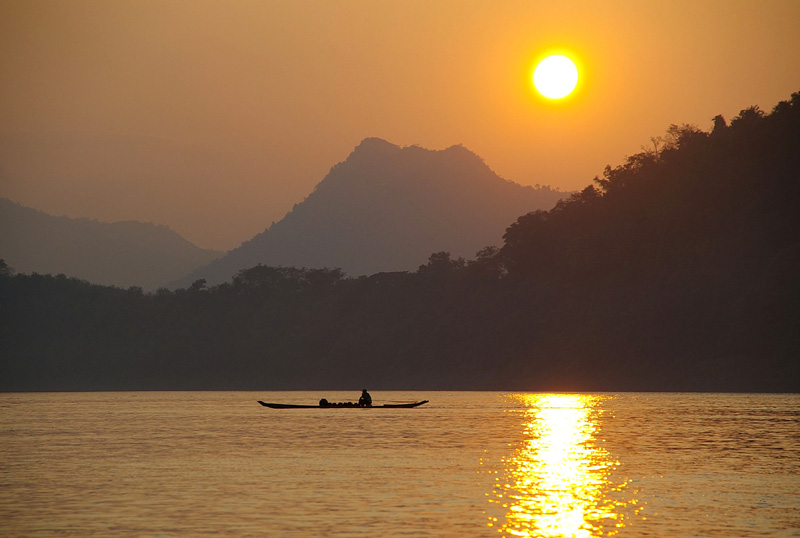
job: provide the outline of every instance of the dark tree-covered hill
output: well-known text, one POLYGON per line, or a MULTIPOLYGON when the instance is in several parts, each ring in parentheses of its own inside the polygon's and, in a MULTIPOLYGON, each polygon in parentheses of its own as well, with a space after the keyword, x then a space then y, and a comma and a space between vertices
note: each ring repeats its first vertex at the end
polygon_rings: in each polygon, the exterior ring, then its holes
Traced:
POLYGON ((209 287, 200 279, 186 289, 153 293, 96 286, 62 277, 0 273, 0 390, 139 389, 313 389, 317 388, 494 389, 564 391, 800 391, 800 92, 767 114, 752 106, 728 122, 718 116, 710 133, 688 125, 672 126, 651 150, 633 155, 551 210, 523 214, 507 228, 501 248, 485 248, 471 261, 438 251, 414 272, 385 272, 349 279, 339 270, 256 266, 239 272, 229 283, 209 287))
POLYGON ((522 306, 524 316, 542 311, 540 304, 547 304, 546 328, 529 341, 538 349, 557 349, 565 361, 579 360, 577 371, 557 369, 567 385, 582 376, 584 386, 670 387, 675 389, 784 390, 800 388, 800 125, 800 94, 795 93, 790 101, 780 103, 769 116, 754 106, 742 111, 729 125, 718 115, 713 132, 706 133, 693 126, 672 126, 663 139, 662 151, 637 153, 615 168, 607 167, 601 179, 547 213, 539 212, 522 217, 508 229, 499 258, 509 272, 506 278, 531 302, 522 306))

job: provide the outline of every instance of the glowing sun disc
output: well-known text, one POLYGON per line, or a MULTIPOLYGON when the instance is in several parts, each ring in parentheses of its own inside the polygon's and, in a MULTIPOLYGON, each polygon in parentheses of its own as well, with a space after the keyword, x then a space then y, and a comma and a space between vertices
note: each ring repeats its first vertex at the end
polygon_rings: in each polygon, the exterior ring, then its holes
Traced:
POLYGON ((578 80, 578 70, 574 63, 567 57, 560 55, 554 55, 546 58, 539 63, 536 68, 533 75, 533 83, 537 90, 544 96, 551 99, 560 99, 570 94, 576 87, 578 80))

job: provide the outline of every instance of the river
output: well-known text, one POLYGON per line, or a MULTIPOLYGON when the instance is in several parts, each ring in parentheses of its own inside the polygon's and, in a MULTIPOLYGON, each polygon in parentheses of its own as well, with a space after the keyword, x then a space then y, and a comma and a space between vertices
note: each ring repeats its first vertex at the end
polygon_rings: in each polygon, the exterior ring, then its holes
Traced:
POLYGON ((427 399, 431 402, 415 409, 268 409, 257 404, 257 400, 291 403, 356 400, 361 390, 349 392, 173 392, 0 394, 0 535, 7 537, 415 537, 711 537, 800 536, 800 395, 636 393, 608 394, 565 394, 473 392, 371 392, 375 404, 427 399))

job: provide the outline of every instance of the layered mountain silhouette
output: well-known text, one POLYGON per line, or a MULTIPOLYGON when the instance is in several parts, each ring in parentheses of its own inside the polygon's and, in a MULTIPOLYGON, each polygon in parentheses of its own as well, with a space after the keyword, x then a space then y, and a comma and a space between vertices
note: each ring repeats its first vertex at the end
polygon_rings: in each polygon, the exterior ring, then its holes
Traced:
POLYGON ((304 201, 298 204, 281 220, 221 258, 175 282, 175 287, 184 287, 201 278, 214 285, 227 281, 240 270, 257 265, 316 268, 339 268, 351 276, 367 275, 381 272, 415 270, 434 252, 447 251, 453 256, 473 257, 483 247, 500 245, 505 228, 520 215, 539 209, 549 209, 566 194, 549 188, 523 186, 500 178, 475 154, 459 145, 435 152, 417 146, 399 147, 379 138, 369 138, 362 141, 344 162, 337 164, 304 201))
MULTIPOLYGON (((316 390, 366 386, 382 390, 500 390, 561 392, 632 391, 796 392, 800 390, 800 175, 800 91, 765 115, 757 106, 746 109, 728 123, 719 115, 710 133, 691 125, 671 125, 659 152, 647 150, 631 156, 549 210, 523 214, 507 227, 501 247, 462 262, 438 251, 414 272, 377 274, 364 278, 346 278, 337 270, 256 266, 240 271, 231 283, 146 294, 45 275, 11 275, 0 266, 0 391, 107 390, 316 390)), ((463 147, 433 153, 369 140, 335 170, 290 217, 297 218, 317 200, 332 200, 328 189, 361 198, 340 200, 325 222, 338 225, 350 207, 355 222, 365 221, 357 201, 376 205, 376 193, 387 193, 383 215, 429 201, 398 194, 418 190, 451 202, 458 191, 493 176, 463 147), (454 162, 483 174, 430 172, 455 167, 454 162)), ((456 210, 444 205, 436 208, 452 218, 456 210)))
POLYGON ((86 280, 93 283, 123 287, 137 286, 151 290, 219 257, 222 253, 197 247, 166 226, 131 221, 108 223, 82 218, 56 217, 18 204, 6 199, 0 199, 0 256, 15 272, 24 273, 61 274, 86 280))

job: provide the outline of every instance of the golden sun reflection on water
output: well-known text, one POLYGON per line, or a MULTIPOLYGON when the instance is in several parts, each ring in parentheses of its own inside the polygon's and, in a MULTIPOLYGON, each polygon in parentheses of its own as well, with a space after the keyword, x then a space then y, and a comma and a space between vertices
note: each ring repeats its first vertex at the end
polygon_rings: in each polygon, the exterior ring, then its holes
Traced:
POLYGON ((600 411, 595 408, 604 397, 587 395, 530 394, 515 396, 526 409, 511 411, 524 413, 524 440, 510 457, 504 459, 504 473, 498 475, 490 502, 499 503, 505 511, 504 517, 490 517, 489 526, 496 527, 503 536, 565 538, 586 538, 598 536, 615 536, 624 527, 626 514, 638 511, 636 499, 624 499, 626 484, 612 484, 612 472, 620 463, 598 444, 595 437, 599 426, 600 411))

